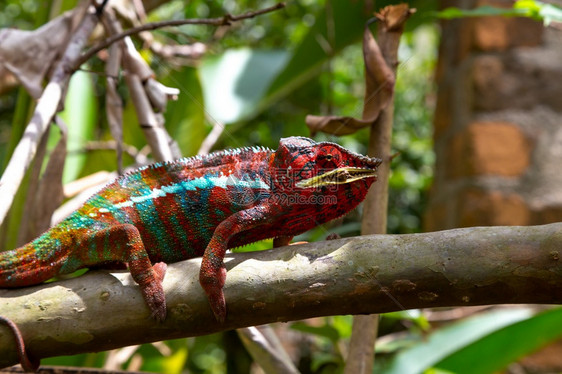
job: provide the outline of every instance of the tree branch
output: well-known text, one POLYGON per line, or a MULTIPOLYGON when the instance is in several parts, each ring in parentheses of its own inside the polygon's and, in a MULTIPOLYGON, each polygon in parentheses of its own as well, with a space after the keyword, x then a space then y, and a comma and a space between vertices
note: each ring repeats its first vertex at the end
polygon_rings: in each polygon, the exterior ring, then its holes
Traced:
POLYGON ((246 19, 253 18, 260 15, 281 9, 285 7, 285 3, 278 3, 273 6, 256 11, 251 11, 237 16, 233 16, 229 14, 216 18, 211 18, 171 20, 149 23, 139 26, 131 28, 121 33, 111 36, 100 42, 82 55, 75 65, 75 69, 88 60, 98 52, 106 48, 117 41, 129 36, 145 31, 149 31, 165 27, 174 26, 178 26, 190 24, 199 25, 210 25, 219 26, 230 25, 230 23, 246 19))
POLYGON ((64 98, 71 74, 69 68, 78 56, 98 20, 94 12, 87 11, 67 45, 62 56, 55 66, 49 82, 41 94, 31 118, 20 141, 15 149, 5 170, 0 179, 0 195, 2 199, 0 206, 0 222, 2 222, 8 213, 16 193, 30 164, 34 157, 40 140, 64 98))
MULTIPOLYGON (((158 324, 152 319, 138 288, 127 273, 92 272, 74 279, 14 290, 0 290, 0 315, 10 318, 20 327, 30 353, 39 358, 93 351, 97 351, 146 342, 207 334, 234 328, 327 315, 380 313, 415 308, 513 303, 562 303, 562 266, 560 256, 562 248, 562 222, 545 226, 471 228, 421 234, 401 235, 375 235, 286 247, 255 253, 238 253, 227 256, 226 266, 228 273, 225 291, 229 314, 224 325, 218 324, 212 314, 205 296, 198 282, 200 259, 194 259, 170 265, 164 283, 168 305, 168 316, 165 322, 158 324)), ((13 337, 5 327, 0 327, 0 367, 17 363, 13 337)))

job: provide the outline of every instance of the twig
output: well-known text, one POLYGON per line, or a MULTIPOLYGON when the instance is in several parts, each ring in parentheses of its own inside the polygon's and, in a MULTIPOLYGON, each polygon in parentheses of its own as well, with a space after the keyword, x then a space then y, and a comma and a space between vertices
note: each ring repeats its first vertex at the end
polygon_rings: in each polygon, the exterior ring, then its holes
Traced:
MULTIPOLYGON (((123 166, 123 109, 124 105, 117 88, 119 79, 119 71, 122 61, 122 44, 112 44, 108 51, 108 58, 105 65, 106 81, 106 95, 105 99, 106 109, 106 116, 111 134, 115 141, 115 146, 117 162, 117 169, 119 174, 122 174, 123 166)), ((107 32, 111 33, 113 25, 108 24, 114 22, 113 9, 108 9, 105 13, 111 16, 102 18, 102 23, 107 32)))
POLYGON ((225 130, 225 125, 216 120, 210 133, 206 137, 203 141, 197 153, 199 155, 204 155, 209 153, 218 140, 220 136, 225 130))
POLYGON ((235 16, 228 14, 218 18, 173 20, 149 23, 129 29, 121 33, 113 35, 102 41, 83 54, 77 61, 73 69, 78 69, 78 67, 100 51, 106 48, 113 43, 128 36, 130 36, 144 31, 148 31, 170 26, 178 26, 190 24, 201 25, 213 25, 218 26, 229 25, 233 22, 251 18, 277 10, 281 9, 285 7, 285 3, 279 3, 273 6, 256 11, 247 12, 241 15, 235 16))
MULTIPOLYGON (((119 40, 119 44, 122 54, 123 75, 141 127, 151 148, 154 158, 158 161, 168 161, 174 159, 174 153, 170 146, 168 134, 153 109, 143 85, 143 82, 150 78, 154 73, 138 53, 129 37, 125 37, 125 40, 119 40)), ((104 24, 109 34, 118 35, 121 33, 121 26, 117 21, 115 15, 111 12, 106 12, 104 19, 104 24)))
MULTIPOLYGON (((90 141, 85 144, 82 150, 78 150, 69 153, 80 153, 84 151, 87 152, 103 150, 108 150, 115 151, 118 146, 117 142, 114 140, 109 140, 107 141, 90 141)), ((132 145, 128 144, 122 144, 122 150, 129 156, 135 160, 135 164, 142 165, 146 165, 149 161, 145 154, 144 154, 138 149, 132 145)))
POLYGON ((299 372, 279 340, 275 332, 270 325, 263 325, 238 329, 236 330, 243 344, 258 365, 267 373, 275 373, 298 374, 299 372))

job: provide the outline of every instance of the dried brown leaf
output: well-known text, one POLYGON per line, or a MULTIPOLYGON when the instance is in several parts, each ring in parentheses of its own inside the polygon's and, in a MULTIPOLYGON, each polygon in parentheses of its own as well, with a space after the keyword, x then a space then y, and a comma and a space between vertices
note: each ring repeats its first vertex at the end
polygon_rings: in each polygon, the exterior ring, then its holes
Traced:
POLYGON ((61 130, 61 137, 51 154, 40 182, 37 196, 38 200, 42 202, 41 208, 37 210, 37 215, 42 217, 39 228, 39 232, 46 231, 50 226, 52 213, 58 208, 62 202, 64 197, 62 180, 65 160, 66 160, 67 130, 60 122, 58 125, 61 130))
POLYGON ((66 150, 67 132, 65 127, 61 127, 61 136, 55 148, 51 153, 43 174, 40 176, 44 158, 46 154, 48 132, 45 133, 41 140, 35 161, 31 172, 26 202, 24 206, 24 215, 25 219, 22 219, 18 235, 18 243, 22 244, 31 240, 49 228, 52 214, 59 206, 63 200, 62 174, 66 157, 66 150))
POLYGON ((368 126, 373 122, 357 119, 352 117, 336 116, 323 116, 307 115, 305 121, 310 130, 312 135, 316 134, 319 131, 336 135, 345 135, 352 134, 364 127, 368 126))
POLYGON ((344 135, 351 134, 364 127, 371 125, 378 117, 381 111, 388 105, 392 98, 394 89, 395 76, 392 70, 386 63, 378 45, 375 40, 370 31, 366 26, 363 41, 363 51, 365 67, 365 78, 366 86, 362 119, 342 116, 318 116, 310 115, 306 117, 306 123, 312 134, 320 131, 336 135, 344 135))
POLYGON ((388 31, 401 31, 403 28, 405 22, 412 14, 416 12, 416 8, 409 8, 408 4, 398 4, 398 5, 385 6, 382 10, 375 15, 383 24, 384 29, 388 31))
POLYGON ((66 47, 72 28, 72 13, 65 13, 39 28, 32 31, 9 29, 0 30, 0 67, 9 71, 21 82, 32 97, 39 98, 43 90, 42 83, 62 49, 66 47))

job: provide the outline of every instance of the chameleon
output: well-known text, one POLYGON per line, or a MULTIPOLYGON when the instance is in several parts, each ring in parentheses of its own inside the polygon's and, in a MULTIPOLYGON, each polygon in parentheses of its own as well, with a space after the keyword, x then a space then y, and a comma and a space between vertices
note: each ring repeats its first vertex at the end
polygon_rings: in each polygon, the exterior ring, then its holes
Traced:
POLYGON ((217 321, 224 323, 227 312, 223 288, 227 277, 223 261, 227 250, 265 239, 274 238, 274 245, 288 244, 293 237, 319 225, 344 215, 355 208, 365 197, 375 178, 382 159, 360 155, 332 142, 317 142, 304 137, 281 138, 277 151, 258 146, 218 151, 210 154, 145 166, 119 177, 88 199, 81 208, 34 240, 20 248, 0 253, 0 288, 19 287, 38 284, 59 275, 71 273, 79 269, 114 263, 126 264, 155 320, 166 319, 166 302, 162 284, 167 264, 195 257, 202 256, 199 281, 208 298, 211 309, 217 321))

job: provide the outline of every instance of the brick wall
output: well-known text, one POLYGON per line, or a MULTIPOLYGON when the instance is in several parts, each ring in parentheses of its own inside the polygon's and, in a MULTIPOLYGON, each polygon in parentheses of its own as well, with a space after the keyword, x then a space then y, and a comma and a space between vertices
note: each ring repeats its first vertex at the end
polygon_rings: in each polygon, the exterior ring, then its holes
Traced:
MULTIPOLYGON (((434 125, 434 139, 437 162, 435 179, 430 196, 430 204, 423 222, 427 231, 481 225, 527 225, 562 221, 562 31, 543 28, 542 24, 525 18, 486 17, 448 21, 444 23, 437 72, 438 94, 434 125)), ((511 7, 512 2, 508 0, 445 0, 442 5, 469 8, 484 4, 511 7)))

